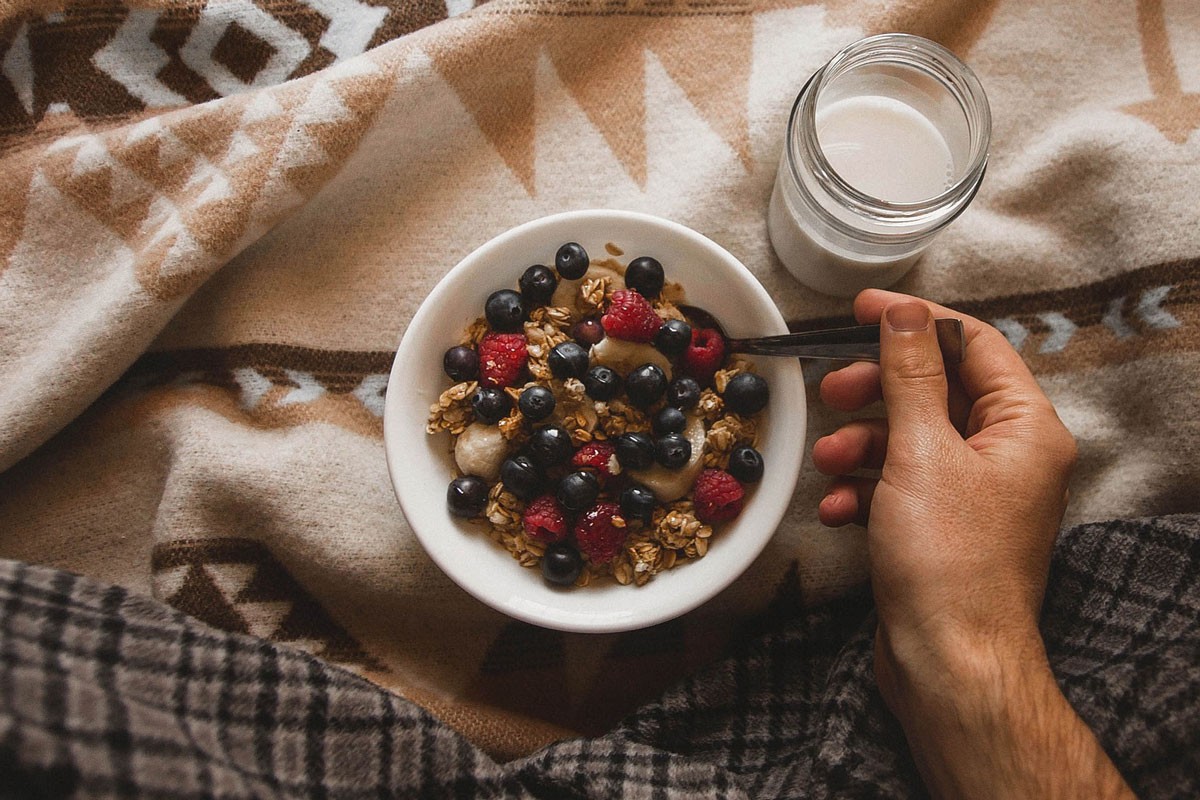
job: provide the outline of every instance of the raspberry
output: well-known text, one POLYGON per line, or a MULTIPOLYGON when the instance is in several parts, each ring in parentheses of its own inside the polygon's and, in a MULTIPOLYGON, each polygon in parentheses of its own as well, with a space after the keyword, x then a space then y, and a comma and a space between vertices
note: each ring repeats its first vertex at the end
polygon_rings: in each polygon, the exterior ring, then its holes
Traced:
POLYGON ((626 537, 626 529, 617 504, 607 501, 599 501, 579 517, 574 530, 576 542, 580 550, 592 563, 599 564, 609 561, 621 551, 626 537), (621 520, 621 525, 615 524, 617 520, 621 520))
POLYGON ((639 293, 632 290, 619 290, 613 292, 609 311, 601 317, 601 322, 606 334, 614 338, 635 342, 646 343, 652 342, 663 323, 648 300, 639 293))
POLYGON ((582 445, 575 453, 572 459, 572 464, 577 467, 586 467, 594 469, 603 482, 610 479, 622 470, 616 456, 616 449, 614 445, 606 441, 594 441, 582 445))
POLYGON ((522 522, 526 534, 534 540, 545 543, 557 542, 567 537, 568 525, 565 513, 553 495, 543 495, 530 502, 525 511, 522 522))
POLYGON ((719 469, 706 469, 699 475, 693 487, 693 501, 697 518, 703 523, 715 523, 734 519, 741 511, 744 504, 744 490, 740 483, 729 473, 719 469))
POLYGON ((697 328, 692 331, 691 342, 683 354, 683 365, 685 372, 702 383, 711 382, 713 376, 723 363, 725 355, 725 341, 718 330, 703 328, 697 328))
POLYGON ((479 377, 481 385, 485 387, 505 387, 515 383, 526 365, 528 358, 526 338, 523 333, 497 333, 493 332, 485 335, 478 345, 479 377))

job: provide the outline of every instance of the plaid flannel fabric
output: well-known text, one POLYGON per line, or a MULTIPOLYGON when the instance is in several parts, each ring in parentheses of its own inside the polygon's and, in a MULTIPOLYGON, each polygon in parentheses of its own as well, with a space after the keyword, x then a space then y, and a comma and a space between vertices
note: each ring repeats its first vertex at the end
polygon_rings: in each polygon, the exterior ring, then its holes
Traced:
MULTIPOLYGON (((220 633, 157 603, 75 575, 12 562, 0 562, 0 797, 327 798, 446 797, 910 797, 924 794, 898 725, 885 709, 872 681, 870 598, 853 596, 751 637, 730 657, 703 670, 601 738, 560 742, 528 758, 499 765, 419 707, 309 656, 244 636, 220 633)), ((1200 791, 1200 546, 1200 516, 1180 516, 1082 526, 1063 533, 1057 549, 1042 628, 1063 689, 1138 793, 1145 797, 1195 797, 1200 791)))

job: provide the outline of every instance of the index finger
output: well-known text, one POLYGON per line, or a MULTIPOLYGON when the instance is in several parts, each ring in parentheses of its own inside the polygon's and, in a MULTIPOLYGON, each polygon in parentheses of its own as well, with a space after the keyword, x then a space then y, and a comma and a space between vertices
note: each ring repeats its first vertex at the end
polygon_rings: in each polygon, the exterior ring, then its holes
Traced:
POLYGON ((1044 394, 1025 362, 1002 334, 994 327, 978 319, 930 301, 891 291, 870 289, 860 292, 854 302, 855 317, 862 323, 879 323, 886 306, 901 301, 916 300, 927 305, 935 317, 950 317, 959 319, 963 326, 965 347, 963 362, 957 366, 958 375, 967 394, 973 402, 993 393, 1018 394, 1027 398, 1045 400, 1044 394))

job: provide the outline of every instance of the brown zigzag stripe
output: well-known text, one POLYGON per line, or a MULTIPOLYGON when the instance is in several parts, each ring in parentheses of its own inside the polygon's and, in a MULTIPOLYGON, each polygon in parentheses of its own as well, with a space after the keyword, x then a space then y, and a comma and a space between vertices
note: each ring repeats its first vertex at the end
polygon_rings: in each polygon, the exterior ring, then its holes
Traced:
POLYGON ((176 381, 141 391, 135 386, 116 386, 110 396, 121 401, 133 421, 147 420, 176 412, 205 412, 217 414, 230 422, 256 430, 289 430, 316 423, 334 425, 355 434, 376 439, 383 437, 382 419, 387 375, 367 376, 357 391, 350 393, 325 392, 320 386, 274 385, 260 375, 224 386, 194 374, 180 376, 176 381))
MULTIPOLYGON (((1172 284, 1174 288, 1164 305, 1194 304, 1200 289, 1200 257, 1145 267, 1079 287, 1031 293, 1006 295, 978 300, 951 302, 953 308, 983 320, 1019 316, 1031 317, 1044 312, 1066 312, 1082 326, 1099 323, 1103 318, 1105 308, 1114 300, 1153 287, 1172 284)), ((849 316, 839 315, 790 323, 789 327, 797 332, 853 322, 849 316)))
MULTIPOLYGON (((997 326, 1030 363, 1035 372, 1058 372, 1126 362, 1154 355, 1200 350, 1200 259, 1187 259, 1146 267, 1078 287, 950 303, 953 308, 997 326)), ((853 321, 846 316, 811 319, 789 325, 796 331, 848 324, 853 321)))
POLYGON ((393 351, 333 351, 277 344, 247 344, 223 348, 206 348, 148 353, 138 360, 126 375, 128 379, 139 384, 155 384, 171 380, 183 374, 197 373, 197 381, 203 375, 203 382, 233 388, 236 384, 233 374, 236 369, 254 369, 278 385, 296 385, 288 378, 288 372, 309 374, 328 391, 338 393, 353 391, 364 377, 389 373, 395 355, 393 351))
POLYGON ((151 353, 141 358, 109 392, 112 397, 133 391, 139 413, 155 414, 179 407, 205 408, 235 422, 259 429, 291 428, 314 422, 331 423, 366 436, 381 437, 384 400, 393 353, 333 351, 269 344, 151 353))
POLYGON ((1146 267, 1076 288, 1006 296, 956 304, 964 312, 982 319, 993 319, 1006 317, 1029 318, 1041 313, 1057 311, 1066 314, 1082 328, 1103 323, 1114 300, 1122 300, 1125 308, 1143 292, 1161 287, 1170 287, 1170 295, 1159 302, 1162 307, 1195 305, 1200 292, 1200 259, 1190 259, 1146 267))
POLYGON ((221 629, 250 634, 256 632, 245 615, 252 612, 251 606, 263 607, 279 603, 290 603, 290 610, 267 622, 272 629, 265 637, 278 643, 313 641, 321 643, 318 655, 345 664, 350 664, 385 673, 389 668, 364 650, 358 641, 329 616, 313 596, 276 560, 267 547, 257 541, 241 538, 169 540, 155 545, 150 564, 158 582, 166 581, 169 573, 177 573, 166 593, 165 601, 179 609, 221 629), (232 597, 219 586, 212 573, 226 571, 237 572, 244 567, 251 567, 251 576, 232 597))
MULTIPOLYGON (((999 327, 1037 372, 1059 372, 1127 362, 1152 356, 1200 350, 1200 259, 1156 265, 1072 289, 1012 295, 957 303, 953 307, 999 327)), ((377 416, 393 357, 392 351, 333 351, 274 344, 248 344, 231 347, 148 353, 133 366, 122 383, 146 388, 170 383, 207 384, 241 394, 244 407, 253 408, 262 397, 297 405, 323 394, 359 396, 377 416)), ((791 325, 794 331, 848 324, 847 316, 809 320, 791 325)))
POLYGON ((446 18, 444 0, 368 0, 341 8, 342 23, 354 20, 360 28, 370 28, 368 41, 357 41, 352 49, 334 53, 324 45, 335 11, 299 0, 262 0, 249 7, 218 10, 199 0, 181 0, 160 8, 129 6, 115 0, 73 0, 58 13, 10 18, 0 30, 0 63, 13 63, 21 85, 0 73, 0 135, 31 132, 57 106, 66 105, 78 119, 111 120, 154 108, 181 107, 311 74, 337 61, 446 18), (286 74, 263 73, 273 57, 282 54, 288 67, 286 74))

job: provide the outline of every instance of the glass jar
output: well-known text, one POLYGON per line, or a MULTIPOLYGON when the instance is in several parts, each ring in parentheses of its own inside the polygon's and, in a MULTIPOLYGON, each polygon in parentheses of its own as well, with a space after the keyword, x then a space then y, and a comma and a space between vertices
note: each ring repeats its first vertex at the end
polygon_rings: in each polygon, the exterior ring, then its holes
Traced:
POLYGON ((972 71, 946 48, 916 35, 889 33, 866 38, 844 48, 808 80, 793 105, 768 214, 768 232, 777 255, 795 277, 817 291, 837 296, 852 296, 865 287, 887 287, 904 275, 940 231, 966 208, 980 187, 986 168, 991 129, 990 109, 982 86, 972 71))

